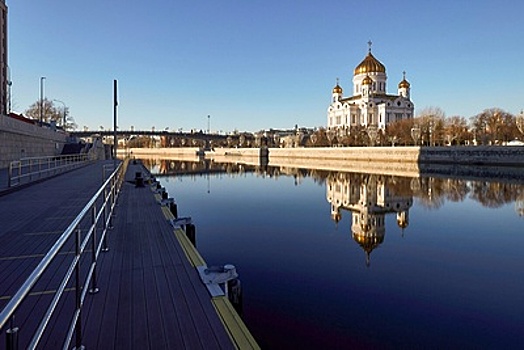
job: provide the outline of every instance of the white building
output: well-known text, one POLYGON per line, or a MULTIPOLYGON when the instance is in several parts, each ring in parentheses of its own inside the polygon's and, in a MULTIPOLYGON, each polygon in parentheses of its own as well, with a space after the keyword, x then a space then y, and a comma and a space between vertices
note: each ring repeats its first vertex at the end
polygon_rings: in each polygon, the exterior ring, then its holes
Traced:
POLYGON ((398 85, 397 95, 387 94, 387 78, 385 66, 371 54, 371 42, 369 42, 369 52, 362 62, 354 70, 352 96, 344 97, 342 88, 337 80, 337 84, 333 89, 331 103, 327 112, 327 129, 340 131, 344 130, 349 133, 351 127, 359 126, 366 127, 373 126, 383 130, 390 123, 399 120, 413 118, 414 114, 414 105, 410 98, 410 84, 405 77, 405 72, 402 80, 398 85))

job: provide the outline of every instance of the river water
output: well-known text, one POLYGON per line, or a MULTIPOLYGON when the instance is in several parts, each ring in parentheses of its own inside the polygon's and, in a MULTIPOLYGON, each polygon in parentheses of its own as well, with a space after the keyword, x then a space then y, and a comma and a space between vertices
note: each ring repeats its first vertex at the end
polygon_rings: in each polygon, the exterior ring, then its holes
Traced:
POLYGON ((179 216, 191 216, 196 226, 197 247, 208 265, 234 264, 240 276, 243 294, 242 318, 263 349, 317 349, 452 348, 520 348, 524 342, 524 181, 500 179, 409 177, 275 167, 263 167, 169 160, 143 161, 177 202, 179 216))

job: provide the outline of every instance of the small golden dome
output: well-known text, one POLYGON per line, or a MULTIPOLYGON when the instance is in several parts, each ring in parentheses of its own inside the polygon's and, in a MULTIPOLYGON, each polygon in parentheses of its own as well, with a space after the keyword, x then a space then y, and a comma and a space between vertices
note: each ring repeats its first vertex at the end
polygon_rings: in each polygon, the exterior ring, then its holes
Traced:
POLYGON ((398 227, 399 227, 403 229, 407 228, 409 226, 409 222, 406 220, 397 219, 397 223, 398 227))
POLYGON ((338 94, 342 94, 343 91, 341 87, 337 84, 333 89, 333 93, 336 94, 334 93, 338 94))
POLYGON ((373 82, 373 80, 368 76, 366 76, 362 81, 362 85, 371 85, 373 82))
POLYGON ((354 71, 354 75, 369 73, 371 72, 376 73, 385 73, 386 71, 385 66, 373 56, 371 52, 368 53, 368 54, 360 64, 356 67, 354 71))
POLYGON ((403 75, 403 80, 399 83, 398 88, 410 88, 410 84, 406 79, 406 73, 404 70, 403 75))
POLYGON ((410 88, 410 83, 405 79, 404 79, 399 83, 398 87, 401 88, 410 88))

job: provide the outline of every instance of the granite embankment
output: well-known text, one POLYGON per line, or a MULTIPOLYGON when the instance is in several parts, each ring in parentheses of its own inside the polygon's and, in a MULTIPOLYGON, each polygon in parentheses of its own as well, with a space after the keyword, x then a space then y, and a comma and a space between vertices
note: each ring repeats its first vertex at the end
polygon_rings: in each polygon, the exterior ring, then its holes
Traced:
MULTIPOLYGON (((267 164, 271 166, 317 169, 336 171, 345 171, 416 177, 423 175, 430 175, 478 177, 501 177, 517 179, 524 179, 524 147, 487 146, 487 147, 354 147, 346 148, 268 148, 268 159, 260 158, 260 149, 254 148, 217 148, 205 153, 205 158, 212 159, 217 162, 233 162, 254 165, 267 164)), ((147 149, 143 148, 126 150, 127 153, 138 158, 176 159, 190 161, 199 161, 199 148, 169 148, 147 149)))

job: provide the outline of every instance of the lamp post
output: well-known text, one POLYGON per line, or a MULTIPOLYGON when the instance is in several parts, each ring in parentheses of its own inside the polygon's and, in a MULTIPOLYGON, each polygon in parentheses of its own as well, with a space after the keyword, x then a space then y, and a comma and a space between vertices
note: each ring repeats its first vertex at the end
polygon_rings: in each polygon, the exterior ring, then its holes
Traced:
POLYGON ((210 115, 207 115, 208 122, 207 129, 207 133, 210 134, 210 115))
POLYGON ((62 126, 65 131, 66 127, 66 106, 64 102, 60 100, 54 99, 52 100, 55 102, 57 102, 62 104, 63 106, 63 122, 62 126))
POLYGON ((418 145, 418 141, 421 133, 420 127, 417 125, 415 125, 411 130, 411 135, 414 141, 416 147, 418 145))
POLYGON ((8 96, 7 105, 7 109, 6 114, 10 114, 11 110, 11 99, 12 101, 11 90, 12 84, 11 77, 11 73, 10 68, 7 64, 6 66, 8 71, 7 82, 7 90, 8 96))
POLYGON ((43 104, 44 86, 44 79, 45 81, 46 77, 40 77, 40 114, 40 126, 44 125, 43 124, 43 104))
POLYGON ((524 111, 523 109, 517 117, 516 120, 516 124, 519 130, 523 135, 524 133, 524 111))

